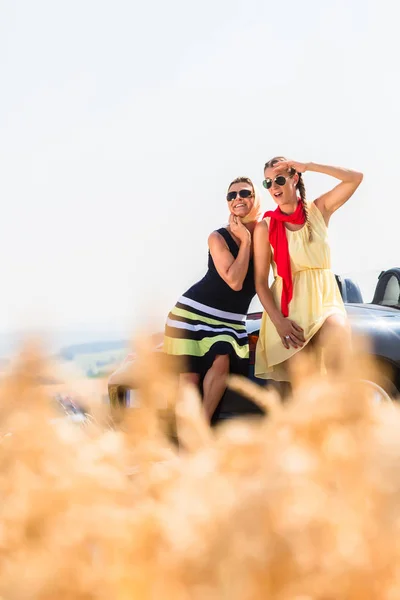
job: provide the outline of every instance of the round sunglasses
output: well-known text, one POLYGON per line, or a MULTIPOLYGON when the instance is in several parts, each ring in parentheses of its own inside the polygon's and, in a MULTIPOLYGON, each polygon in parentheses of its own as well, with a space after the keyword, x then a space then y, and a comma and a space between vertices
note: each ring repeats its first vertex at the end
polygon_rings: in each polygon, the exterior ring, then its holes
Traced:
POLYGON ((238 196, 243 199, 245 198, 249 198, 253 193, 252 191, 247 189, 242 189, 244 190, 239 190, 239 192, 233 191, 227 193, 227 201, 233 201, 238 196))
POLYGON ((272 180, 271 178, 267 178, 263 181, 263 185, 266 189, 270 189, 272 185, 273 181, 274 182, 279 186, 284 186, 288 178, 282 175, 278 175, 277 177, 272 180))

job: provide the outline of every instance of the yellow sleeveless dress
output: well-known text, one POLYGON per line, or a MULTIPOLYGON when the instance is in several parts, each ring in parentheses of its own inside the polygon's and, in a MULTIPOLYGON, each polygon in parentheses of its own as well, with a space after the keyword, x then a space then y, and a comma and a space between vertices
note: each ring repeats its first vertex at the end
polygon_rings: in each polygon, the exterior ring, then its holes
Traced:
MULTIPOLYGON (((306 345, 318 331, 328 317, 334 314, 347 315, 335 277, 331 269, 330 249, 328 239, 328 229, 321 213, 313 201, 308 206, 309 220, 312 228, 313 242, 308 242, 308 229, 306 225, 297 231, 286 230, 291 263, 293 286, 293 296, 289 306, 289 317, 303 328, 306 345)), ((286 349, 283 345, 281 339, 267 313, 263 312, 259 338, 256 346, 255 375, 260 378, 282 381, 289 381, 286 361, 301 349, 290 348, 286 349)), ((276 264, 272 257, 272 266, 275 279, 271 288, 276 304, 280 308, 282 288, 282 278, 277 275, 276 264)))

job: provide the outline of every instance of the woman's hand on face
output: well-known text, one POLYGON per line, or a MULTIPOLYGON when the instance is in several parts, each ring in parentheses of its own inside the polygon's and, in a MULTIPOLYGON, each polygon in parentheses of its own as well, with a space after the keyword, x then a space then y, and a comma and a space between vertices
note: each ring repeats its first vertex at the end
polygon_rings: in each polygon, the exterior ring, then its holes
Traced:
POLYGON ((283 161, 278 161, 274 167, 275 170, 279 171, 283 169, 287 169, 288 170, 293 169, 298 173, 303 173, 307 171, 308 169, 308 165, 307 163, 303 163, 291 160, 287 160, 283 161))
POLYGON ((229 218, 229 226, 231 231, 242 243, 247 241, 251 241, 251 235, 249 231, 242 222, 240 218, 235 216, 236 215, 231 214, 229 218))
POLYGON ((305 340, 304 335, 304 330, 292 320, 287 318, 282 318, 282 320, 275 326, 285 348, 289 349, 291 345, 294 348, 302 348, 304 344, 305 340))

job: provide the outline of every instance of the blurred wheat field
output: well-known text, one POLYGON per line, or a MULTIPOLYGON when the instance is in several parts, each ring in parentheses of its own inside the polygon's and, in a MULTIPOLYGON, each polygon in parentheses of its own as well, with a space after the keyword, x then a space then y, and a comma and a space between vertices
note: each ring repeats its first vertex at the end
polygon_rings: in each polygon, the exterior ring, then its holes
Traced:
POLYGON ((397 403, 376 405, 359 379, 374 366, 360 361, 343 361, 334 379, 321 375, 311 354, 299 359, 293 374, 293 397, 283 405, 274 394, 235 377, 229 383, 267 409, 267 416, 255 420, 237 419, 211 430, 205 420, 197 391, 191 387, 177 388, 176 379, 159 357, 156 362, 144 339, 138 350, 137 374, 139 406, 115 417, 100 403, 92 402, 94 421, 83 428, 60 419, 55 420, 47 390, 37 382, 48 367, 36 349, 28 348, 22 352, 10 373, 2 379, 0 393, 0 599, 4 600, 105 599, 241 600, 272 599, 277 600, 400 599, 400 415, 397 403), (170 431, 176 432, 180 445, 172 443, 170 431))

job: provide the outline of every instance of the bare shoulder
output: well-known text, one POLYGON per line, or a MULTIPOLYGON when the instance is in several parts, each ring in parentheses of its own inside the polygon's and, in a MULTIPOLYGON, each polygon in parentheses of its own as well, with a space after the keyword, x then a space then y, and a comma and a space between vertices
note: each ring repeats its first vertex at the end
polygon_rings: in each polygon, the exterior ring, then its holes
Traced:
POLYGON ((254 240, 269 240, 269 230, 267 221, 264 218, 262 221, 258 222, 254 230, 254 240))
POLYGON ((329 215, 325 209, 323 201, 324 200, 319 197, 314 200, 314 201, 310 203, 310 207, 309 208, 315 209, 319 215, 323 220, 326 226, 328 226, 329 222, 329 215))
POLYGON ((255 231, 267 231, 268 233, 268 224, 266 219, 263 219, 256 224, 255 231))
POLYGON ((323 202, 321 198, 322 197, 318 197, 312 202, 311 202, 309 206, 311 207, 312 206, 316 208, 322 213, 323 209, 323 202))
POLYGON ((215 230, 209 235, 208 240, 208 244, 210 249, 211 247, 215 248, 227 248, 227 245, 225 240, 221 234, 217 231, 215 230))

